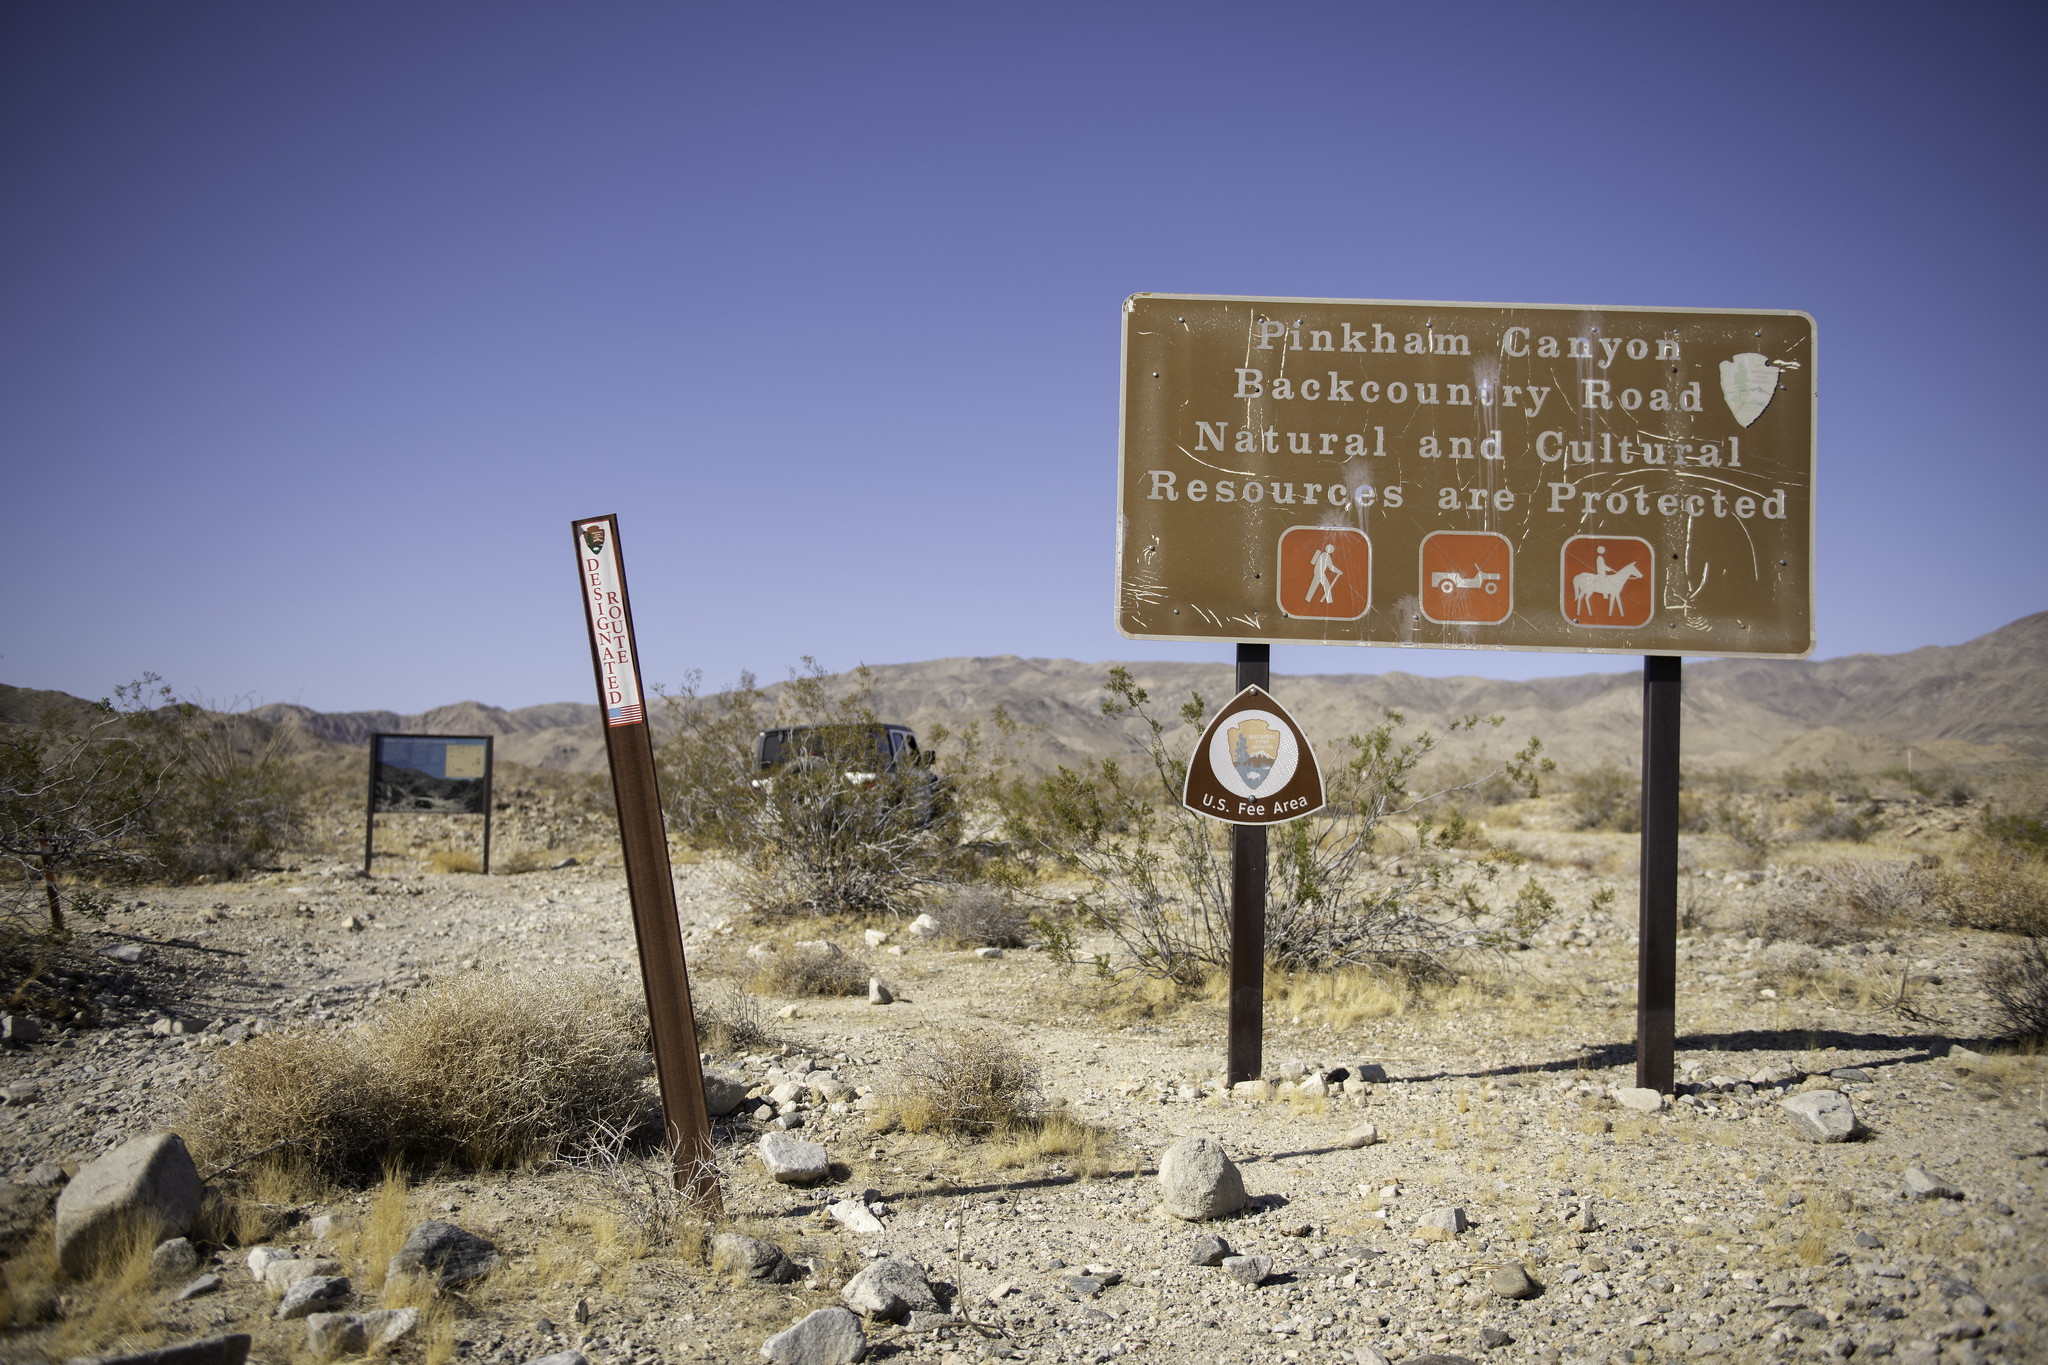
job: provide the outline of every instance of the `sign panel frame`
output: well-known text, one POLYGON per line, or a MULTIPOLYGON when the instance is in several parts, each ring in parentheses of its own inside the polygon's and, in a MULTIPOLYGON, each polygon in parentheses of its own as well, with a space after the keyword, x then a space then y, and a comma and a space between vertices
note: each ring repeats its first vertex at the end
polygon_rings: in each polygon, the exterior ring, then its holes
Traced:
MULTIPOLYGON (((374 822, 376 814, 413 812, 455 814, 481 814, 484 819, 481 871, 484 876, 489 874, 494 778, 494 736, 419 734, 400 732, 375 732, 370 737, 364 875, 370 875, 374 852, 374 822), (449 809, 433 806, 379 805, 379 789, 382 770, 388 766, 384 756, 386 740, 443 744, 444 764, 447 746, 458 743, 466 748, 480 744, 482 748, 482 771, 480 775, 480 800, 475 808, 449 809)), ((426 774, 429 779, 444 781, 471 781, 468 777, 453 779, 426 774)))
POLYGON ((1114 626, 1127 639, 1684 656, 1807 658, 1815 648, 1813 551, 1818 467, 1817 322, 1803 310, 1676 308, 1138 293, 1123 301, 1114 626), (1500 624, 1431 621, 1418 608, 1427 591, 1410 579, 1420 538, 1434 531, 1493 531, 1514 544, 1514 608, 1500 624), (1659 545, 1657 595, 1644 627, 1574 623, 1561 608, 1560 545, 1579 533, 1647 538, 1659 545), (1357 622, 1292 614, 1280 597, 1278 543, 1283 531, 1314 524, 1352 526, 1370 540, 1370 607, 1357 622), (1248 483, 1264 486, 1222 515, 1218 503, 1248 483), (1369 423, 1359 395, 1370 382, 1377 407, 1369 423))

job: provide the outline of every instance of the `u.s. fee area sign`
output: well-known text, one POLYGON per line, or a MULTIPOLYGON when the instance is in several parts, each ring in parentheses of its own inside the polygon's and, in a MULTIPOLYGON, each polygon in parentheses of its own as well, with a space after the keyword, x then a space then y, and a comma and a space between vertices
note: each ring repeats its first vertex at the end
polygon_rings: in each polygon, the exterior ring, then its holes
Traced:
POLYGON ((1128 638, 1802 657, 1813 649, 1812 570, 1815 461, 1815 323, 1807 313, 1390 302, 1139 294, 1125 301, 1115 625, 1128 638))

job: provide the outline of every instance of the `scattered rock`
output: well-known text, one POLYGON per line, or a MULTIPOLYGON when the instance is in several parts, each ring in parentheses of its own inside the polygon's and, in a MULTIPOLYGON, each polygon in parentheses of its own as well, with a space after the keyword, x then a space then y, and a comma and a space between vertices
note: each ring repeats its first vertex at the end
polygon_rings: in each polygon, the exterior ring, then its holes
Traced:
POLYGON ((1340 1143, 1346 1149, 1356 1149, 1375 1145, 1379 1139, 1376 1126, 1369 1122, 1355 1127, 1347 1133, 1340 1143))
POLYGON ((1623 1107, 1640 1112, 1649 1113, 1659 1112, 1664 1106, 1664 1097, 1654 1089, 1634 1087, 1616 1088, 1612 1095, 1615 1101, 1623 1107))
POLYGON ((759 1349, 762 1356, 781 1365, 849 1365, 864 1358, 868 1347, 858 1316, 844 1308, 826 1307, 814 1311, 790 1328, 767 1339, 759 1349))
POLYGON ((772 1242, 736 1233, 722 1233, 713 1238, 712 1267, 715 1272, 724 1273, 730 1272, 745 1280, 782 1284, 803 1278, 804 1271, 789 1259, 782 1249, 772 1242))
POLYGON ((276 1317, 285 1320, 304 1318, 315 1312, 332 1310, 341 1306, 352 1294, 352 1284, 345 1276, 309 1276, 292 1285, 285 1293, 276 1310, 276 1317))
POLYGON ((1488 1278, 1487 1287, 1496 1296, 1513 1300, 1523 1300, 1536 1297, 1541 1291, 1520 1262, 1511 1262, 1494 1270, 1488 1278))
POLYGON ((105 945, 97 950, 98 954, 115 961, 130 965, 140 963, 145 955, 144 949, 139 945, 130 943, 105 945))
POLYGON ((1272 1258, 1264 1256, 1233 1255, 1221 1261, 1221 1268, 1233 1278, 1248 1286, 1256 1286, 1263 1283, 1271 1276, 1274 1264, 1272 1258))
POLYGON ((802 1185, 824 1180, 829 1173, 829 1163, 826 1150, 822 1145, 789 1136, 785 1131, 765 1134, 758 1145, 761 1159, 772 1178, 779 1183, 802 1185))
POLYGON ((878 1234, 884 1231, 884 1226, 870 1209, 856 1200, 848 1199, 831 1203, 828 1207, 828 1212, 832 1218, 853 1232, 865 1234, 878 1234))
POLYGON ((1858 1248, 1871 1249, 1880 1248, 1884 1245, 1881 1239, 1868 1231, 1859 1231, 1854 1234, 1853 1242, 1858 1248))
POLYGON ((1058 1283, 1061 1288, 1070 1295, 1077 1298, 1091 1298, 1101 1293, 1106 1286, 1102 1280, 1086 1275, 1063 1277, 1058 1283))
POLYGON ((39 1041, 42 1035, 41 1025, 30 1016, 10 1014, 0 1018, 0 1043, 22 1046, 39 1041))
POLYGON ((1903 1177, 1906 1192, 1910 1197, 1921 1200, 1936 1199, 1960 1199, 1964 1196, 1959 1190, 1935 1179, 1918 1165, 1910 1165, 1904 1170, 1903 1177))
POLYGON ((1867 1084, 1871 1082, 1872 1078, 1868 1071, 1855 1067, 1832 1069, 1828 1074, 1831 1079, 1847 1083, 1867 1084))
POLYGON ((402 1340, 416 1329, 419 1321, 419 1309, 409 1307, 395 1310, 374 1310, 357 1313, 314 1313, 307 1317, 307 1344, 311 1351, 324 1357, 336 1354, 362 1354, 374 1348, 388 1347, 402 1340))
POLYGON ((710 1117, 722 1117, 730 1115, 746 1102, 749 1086, 745 1081, 718 1070, 707 1069, 702 1072, 702 1083, 707 1112, 710 1117))
POLYGON ((10 1084, 0 1090, 0 1102, 13 1105, 24 1105, 38 1102, 42 1097, 42 1089, 38 1083, 31 1081, 23 1081, 10 1084))
POLYGON ((1205 1267, 1218 1267, 1226 1259, 1235 1254, 1226 1241, 1219 1236, 1209 1235, 1198 1240, 1195 1244, 1189 1260, 1189 1265, 1205 1267))
POLYGON ((1218 1141, 1202 1137, 1186 1137, 1173 1144, 1160 1159, 1159 1178, 1165 1210, 1173 1216, 1188 1221, 1203 1221, 1234 1214, 1247 1203, 1241 1175, 1218 1141))
POLYGON ((913 1261, 897 1257, 882 1257, 873 1261, 841 1289, 841 1298, 852 1308, 876 1318, 892 1319, 912 1311, 939 1311, 940 1307, 922 1268, 913 1261))
POLYGON ((974 949, 974 955, 977 959, 986 960, 998 959, 1004 956, 1003 948, 994 946, 985 946, 974 949))
POLYGON ((251 1336, 235 1332, 157 1348, 137 1353, 73 1358, 67 1365, 245 1365, 251 1344, 251 1336))
POLYGON ((893 1003, 895 998, 892 992, 879 978, 871 977, 869 985, 869 1003, 873 1005, 887 1005, 893 1003))
POLYGON ((42 1162, 32 1168, 18 1183, 40 1189, 48 1189, 64 1184, 68 1178, 62 1166, 52 1162, 42 1162))
POLYGON ((880 947, 888 942, 890 935, 885 931, 874 929, 864 930, 864 938, 865 946, 870 949, 880 947))
POLYGON ((223 1281, 221 1276, 209 1273, 197 1276, 184 1286, 174 1297, 174 1302, 185 1302, 222 1288, 223 1281))
POLYGON ((1428 1240, 1450 1240, 1466 1231, 1469 1226, 1465 1212, 1461 1207, 1446 1206, 1430 1210, 1422 1215, 1417 1224, 1418 1234, 1428 1240))
POLYGON ((1845 1141, 1856 1132, 1857 1123, 1853 1107, 1847 1097, 1837 1090, 1814 1090, 1795 1095, 1781 1102, 1780 1107, 1793 1119, 1795 1134, 1802 1140, 1813 1143, 1833 1143, 1845 1141))
POLYGON ((151 1273, 157 1279, 173 1279, 190 1276, 197 1268, 199 1261, 198 1254, 187 1238, 181 1236, 161 1242, 154 1250, 151 1257, 151 1273))
POLYGON ((280 1292, 288 1291, 290 1287, 305 1279, 316 1276, 335 1276, 343 1274, 343 1268, 338 1261, 323 1258, 272 1260, 265 1268, 263 1282, 269 1287, 280 1292))
POLYGON ((180 1136, 169 1132, 157 1132, 126 1142, 79 1170, 56 1202, 55 1244, 62 1269, 73 1275, 83 1274, 104 1246, 128 1228, 144 1222, 153 1223, 160 1235, 179 1236, 190 1230, 199 1211, 201 1194, 198 1172, 180 1136))
POLYGON ((929 913, 918 916, 908 927, 907 932, 917 938, 928 938, 936 936, 941 932, 939 924, 929 913))
POLYGON ((589 1360, 580 1351, 568 1350, 536 1358, 527 1365, 590 1365, 589 1360))
POLYGON ((500 1257, 494 1245, 484 1238, 442 1220, 430 1220, 415 1227, 398 1253, 391 1258, 387 1268, 387 1277, 394 1278, 405 1275, 422 1275, 431 1277, 438 1288, 450 1288, 482 1278, 499 1264, 500 1257))
POLYGON ((326 1214, 314 1217, 309 1224, 310 1235, 316 1240, 328 1240, 342 1227, 351 1220, 342 1215, 326 1214))
POLYGON ((287 1249, 266 1245, 260 1245, 250 1250, 245 1261, 255 1282, 262 1283, 269 1265, 274 1262, 294 1259, 294 1253, 287 1249))
POLYGON ((843 950, 829 940, 820 940, 798 941, 793 945, 795 950, 808 956, 827 960, 836 959, 844 956, 843 950))
POLYGON ((1482 1348, 1488 1350, 1498 1349, 1513 1344, 1514 1339, 1508 1332, 1492 1327, 1482 1327, 1478 1334, 1482 1348))

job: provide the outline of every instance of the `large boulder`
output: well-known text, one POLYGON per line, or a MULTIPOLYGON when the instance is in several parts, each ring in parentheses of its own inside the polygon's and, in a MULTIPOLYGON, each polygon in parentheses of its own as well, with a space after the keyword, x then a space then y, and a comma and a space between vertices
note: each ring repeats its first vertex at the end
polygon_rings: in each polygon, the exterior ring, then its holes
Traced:
POLYGON ((1822 1089, 1800 1093, 1781 1102, 1780 1107, 1793 1120, 1795 1134, 1802 1140, 1813 1143, 1836 1143, 1848 1140, 1857 1130, 1857 1122, 1853 1107, 1847 1096, 1838 1091, 1822 1089))
POLYGON ((170 1132, 157 1132, 126 1142, 81 1169, 56 1202, 55 1241, 60 1264, 66 1273, 78 1277, 88 1272, 96 1258, 123 1235, 136 1230, 151 1232, 153 1241, 182 1235, 191 1229, 200 1209, 201 1187, 198 1172, 180 1136, 170 1132))
POLYGON ((811 1184, 825 1179, 829 1173, 829 1162, 826 1150, 822 1145, 805 1141, 784 1132, 770 1132, 761 1139, 759 1149, 764 1165, 773 1179, 784 1184, 811 1184))
POLYGON ((1226 1217, 1242 1208, 1247 1201, 1241 1175, 1217 1141, 1202 1137, 1185 1137, 1171 1146, 1160 1160, 1159 1175, 1163 1205, 1170 1215, 1190 1222, 1226 1217))
POLYGON ((336 1310, 345 1304, 353 1293, 351 1281, 343 1276, 310 1276, 299 1280, 286 1290, 276 1309, 276 1317, 283 1320, 302 1319, 314 1313, 336 1310))
POLYGON ((841 1298, 852 1308, 876 1318, 894 1319, 913 1311, 940 1312, 940 1305, 921 1266, 906 1258, 882 1257, 873 1261, 841 1289, 841 1298))
POLYGON ((395 1310, 373 1310, 357 1313, 313 1313, 306 1318, 308 1349, 324 1359, 337 1354, 364 1354, 374 1347, 381 1348, 393 1345, 414 1331, 419 1324, 419 1309, 409 1307, 395 1310))
POLYGON ((431 1278, 438 1288, 449 1288, 479 1279, 496 1267, 500 1258, 495 1246, 486 1239, 444 1221, 430 1220, 415 1227, 401 1248, 387 1264, 387 1278, 410 1276, 431 1278))
POLYGON ((140 1352, 90 1357, 73 1357, 66 1365, 245 1365, 252 1340, 249 1334, 235 1333, 214 1336, 160 1347, 140 1352))
POLYGON ((790 1328, 767 1339, 760 1349, 761 1356, 780 1365, 850 1365, 863 1359, 868 1346, 858 1316, 844 1308, 826 1307, 814 1311, 790 1328))

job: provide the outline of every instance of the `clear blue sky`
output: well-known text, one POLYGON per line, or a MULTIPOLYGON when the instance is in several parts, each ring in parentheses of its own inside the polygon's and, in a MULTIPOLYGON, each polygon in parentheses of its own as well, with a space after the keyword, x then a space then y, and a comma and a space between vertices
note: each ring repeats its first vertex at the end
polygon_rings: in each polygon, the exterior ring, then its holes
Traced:
MULTIPOLYGON (((353 3, 112 5, 65 0, 0 8, 0 453, 9 531, 0 541, 0 681, 96 695, 148 668, 187 692, 405 711, 469 697, 506 705, 593 696, 567 527, 572 516, 619 511, 648 680, 781 673, 805 652, 833 666, 976 654, 1220 659, 1227 649, 1127 643, 1110 628, 1120 300, 1138 291, 1806 309, 1821 326, 1820 655, 1958 642, 2048 605, 2043 383, 2044 13, 2038 6, 1710 5, 985 6, 353 3)), ((1474 672, 1517 677, 1579 670, 1569 657, 1278 648, 1277 670, 1474 672)))

